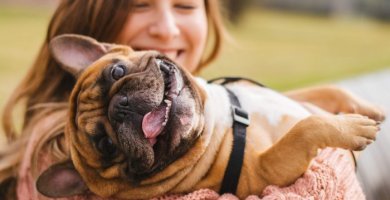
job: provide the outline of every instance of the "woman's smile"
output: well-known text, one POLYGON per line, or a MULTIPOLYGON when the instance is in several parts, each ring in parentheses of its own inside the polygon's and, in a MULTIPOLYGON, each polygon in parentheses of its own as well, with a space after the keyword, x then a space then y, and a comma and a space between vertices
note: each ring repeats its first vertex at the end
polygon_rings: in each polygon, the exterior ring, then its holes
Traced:
POLYGON ((202 58, 206 44, 208 31, 208 23, 204 1, 194 0, 188 0, 184 1, 180 0, 143 0, 141 1, 135 1, 135 6, 134 11, 129 16, 118 38, 117 42, 131 46, 135 50, 155 50, 164 54, 172 60, 193 73, 198 67, 202 58))
POLYGON ((169 59, 176 61, 178 61, 181 57, 181 56, 185 54, 185 49, 183 48, 168 48, 150 47, 144 47, 134 46, 136 47, 131 47, 136 51, 154 50, 166 55, 169 59))

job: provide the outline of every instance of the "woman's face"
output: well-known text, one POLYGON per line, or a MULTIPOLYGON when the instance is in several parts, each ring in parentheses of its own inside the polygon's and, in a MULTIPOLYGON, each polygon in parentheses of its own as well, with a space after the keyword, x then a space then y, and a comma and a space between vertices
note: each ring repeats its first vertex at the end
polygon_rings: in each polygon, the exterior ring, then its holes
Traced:
POLYGON ((201 59, 206 44, 207 36, 207 19, 204 0, 135 0, 134 8, 118 37, 118 42, 129 45, 135 50, 156 50, 161 52, 180 65, 192 72, 196 69, 201 59))

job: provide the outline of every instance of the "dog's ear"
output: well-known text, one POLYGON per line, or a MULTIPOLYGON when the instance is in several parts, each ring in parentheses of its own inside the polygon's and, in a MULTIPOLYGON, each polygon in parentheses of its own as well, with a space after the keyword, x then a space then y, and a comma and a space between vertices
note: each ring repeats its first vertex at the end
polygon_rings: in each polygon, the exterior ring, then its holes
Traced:
POLYGON ((66 162, 55 164, 51 166, 39 176, 36 182, 36 187, 39 192, 45 196, 54 198, 67 197, 84 194, 88 191, 88 188, 78 172, 74 167, 71 161, 66 161, 66 162))
POLYGON ((101 43, 90 37, 74 34, 64 34, 53 38, 50 42, 50 51, 55 60, 62 66, 62 68, 74 75, 77 78, 80 74, 86 68, 101 57, 107 52, 108 48, 107 46, 101 43))

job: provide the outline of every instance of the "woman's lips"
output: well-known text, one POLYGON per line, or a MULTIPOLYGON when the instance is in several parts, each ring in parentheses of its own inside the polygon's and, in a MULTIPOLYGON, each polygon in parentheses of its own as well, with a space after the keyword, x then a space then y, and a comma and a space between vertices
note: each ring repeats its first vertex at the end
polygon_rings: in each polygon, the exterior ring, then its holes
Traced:
POLYGON ((154 50, 159 52, 163 54, 168 57, 168 58, 172 60, 177 61, 177 59, 181 56, 184 51, 183 49, 176 48, 168 49, 152 48, 142 48, 136 47, 133 49, 137 51, 148 50, 154 50))
POLYGON ((161 53, 165 55, 169 58, 173 60, 176 60, 179 54, 179 51, 177 50, 167 50, 163 51, 158 51, 161 53))

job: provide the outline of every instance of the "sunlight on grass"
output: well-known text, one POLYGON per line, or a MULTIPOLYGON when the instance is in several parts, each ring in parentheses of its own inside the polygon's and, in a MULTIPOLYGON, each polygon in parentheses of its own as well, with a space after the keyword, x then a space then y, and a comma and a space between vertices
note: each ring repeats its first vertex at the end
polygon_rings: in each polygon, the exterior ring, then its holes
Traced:
MULTIPOLYGON (((45 36, 46 28, 49 21, 49 17, 51 14, 51 10, 46 9, 11 7, 0 7, 0 23, 1 25, 0 38, 0 105, 1 109, 0 114, 8 97, 10 96, 12 91, 17 85, 22 78, 33 61, 45 36)), ((0 142, 3 134, 0 134, 0 142)), ((16 119, 20 125, 20 120, 16 119)), ((3 131, 0 128, 0 133, 3 131)))
POLYGON ((217 62, 203 72, 203 76, 209 78, 222 75, 238 75, 252 78, 258 80, 271 87, 279 89, 288 89, 306 85, 328 81, 337 80, 380 69, 390 65, 390 25, 363 19, 354 19, 344 20, 303 15, 291 13, 274 12, 261 10, 251 10, 244 18, 243 23, 230 29, 238 45, 229 47, 217 62))

